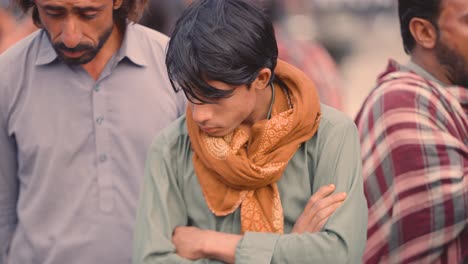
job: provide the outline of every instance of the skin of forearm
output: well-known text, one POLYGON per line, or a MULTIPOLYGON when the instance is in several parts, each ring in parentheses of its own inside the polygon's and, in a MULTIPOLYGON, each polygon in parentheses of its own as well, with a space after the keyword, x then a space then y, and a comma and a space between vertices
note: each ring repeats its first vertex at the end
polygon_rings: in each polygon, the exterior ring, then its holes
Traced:
POLYGON ((235 260, 236 247, 242 237, 241 235, 231 234, 218 232, 210 230, 206 230, 205 239, 202 251, 207 258, 214 259, 225 262, 225 263, 234 264, 235 260))

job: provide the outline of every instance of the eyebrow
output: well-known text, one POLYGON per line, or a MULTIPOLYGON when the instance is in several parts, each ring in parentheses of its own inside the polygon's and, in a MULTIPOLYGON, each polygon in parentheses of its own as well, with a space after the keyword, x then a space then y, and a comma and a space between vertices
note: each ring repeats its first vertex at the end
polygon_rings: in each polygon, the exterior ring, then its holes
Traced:
POLYGON ((48 10, 58 11, 62 11, 66 9, 65 8, 60 6, 49 5, 45 5, 41 7, 48 10))
POLYGON ((100 11, 104 9, 105 7, 103 4, 102 6, 92 7, 73 7, 73 10, 79 12, 85 12, 100 11))
MULTIPOLYGON (((101 6, 94 7, 90 6, 86 7, 74 7, 71 9, 75 12, 85 12, 100 11, 104 9, 105 7, 105 5, 101 5, 101 6)), ((47 10, 58 11, 62 11, 66 10, 66 8, 61 6, 49 5, 44 5, 43 8, 47 10)))

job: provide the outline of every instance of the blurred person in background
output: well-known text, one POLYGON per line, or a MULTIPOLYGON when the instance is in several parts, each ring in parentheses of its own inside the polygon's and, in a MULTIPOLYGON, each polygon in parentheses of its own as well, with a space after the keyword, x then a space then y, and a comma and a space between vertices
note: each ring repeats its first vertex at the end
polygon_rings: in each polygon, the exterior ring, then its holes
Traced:
POLYGON ((344 110, 342 94, 343 94, 340 74, 337 65, 326 49, 315 40, 314 21, 311 17, 313 13, 310 5, 306 5, 306 2, 301 0, 254 0, 261 2, 274 23, 279 52, 279 58, 288 62, 296 66, 309 76, 315 83, 321 102, 340 110, 344 110))
POLYGON ((410 56, 410 62, 403 66, 392 60, 385 71, 378 79, 377 86, 366 99, 356 119, 361 139, 365 191, 369 209, 368 240, 363 261, 368 263, 465 263, 468 259, 468 96, 468 0, 399 0, 398 4, 402 38, 405 50, 410 56))
POLYGON ((133 227, 146 154, 154 136, 164 127, 184 112, 186 103, 183 93, 175 94, 169 81, 164 61, 168 38, 164 35, 134 23, 140 17, 146 1, 129 0, 18 0, 17 4, 25 13, 32 11, 34 22, 41 29, 22 40, 0 55, 0 264, 84 264, 127 264, 131 262, 133 227))
POLYGON ((320 103, 313 81, 297 68, 277 58, 278 51, 272 23, 264 13, 249 0, 205 0, 193 2, 178 20, 169 44, 166 65, 175 90, 182 89, 190 102, 185 115, 161 133, 152 146, 149 154, 136 226, 134 263, 253 263, 359 263, 364 249, 367 223, 367 210, 362 185, 359 141, 355 124, 345 114, 320 103))
POLYGON ((10 5, 9 0, 0 0, 0 54, 12 45, 37 29, 33 23, 30 15, 26 15, 22 16, 18 15, 18 10, 14 10, 16 9, 10 5))
POLYGON ((173 29, 175 23, 177 19, 180 15, 187 4, 186 0, 149 0, 149 3, 139 23, 145 26, 153 29, 163 33, 167 35, 170 35, 173 29))

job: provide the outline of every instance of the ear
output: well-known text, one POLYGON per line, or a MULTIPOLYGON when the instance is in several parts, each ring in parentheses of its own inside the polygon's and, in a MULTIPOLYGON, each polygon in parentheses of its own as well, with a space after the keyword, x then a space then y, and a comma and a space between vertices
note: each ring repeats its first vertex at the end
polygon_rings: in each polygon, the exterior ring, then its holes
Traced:
POLYGON ((113 6, 114 10, 116 10, 120 8, 123 2, 123 0, 114 0, 114 2, 113 6))
POLYGON ((252 87, 253 87, 256 89, 262 89, 266 88, 269 84, 270 79, 272 75, 272 74, 271 70, 267 68, 264 68, 260 70, 258 75, 256 79, 253 82, 251 86, 252 87))
POLYGON ((438 38, 438 33, 435 27, 432 23, 427 20, 420 18, 414 18, 410 21, 409 28, 411 33, 417 45, 421 46, 427 49, 432 49, 436 46, 438 38))

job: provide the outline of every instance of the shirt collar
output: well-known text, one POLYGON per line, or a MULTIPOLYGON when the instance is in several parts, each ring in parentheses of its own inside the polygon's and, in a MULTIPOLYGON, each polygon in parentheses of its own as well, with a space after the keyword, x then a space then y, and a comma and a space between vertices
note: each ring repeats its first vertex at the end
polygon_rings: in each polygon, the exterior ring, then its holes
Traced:
POLYGON ((423 68, 411 60, 404 66, 408 69, 408 70, 413 72, 427 80, 429 80, 438 84, 442 86, 448 86, 443 83, 443 82, 439 80, 423 68))
POLYGON ((420 66, 412 61, 410 61, 406 66, 406 68, 428 80, 435 82, 442 86, 460 102, 464 108, 468 105, 468 88, 457 86, 448 86, 436 78, 420 66))
POLYGON ((39 33, 39 50, 37 55, 35 64, 38 65, 45 65, 51 63, 57 59, 58 58, 57 54, 52 45, 50 40, 47 35, 44 29, 41 29, 39 33))
POLYGON ((139 25, 136 25, 131 22, 128 22, 127 26, 123 41, 121 47, 117 53, 117 61, 120 61, 126 58, 128 59, 136 65, 144 67, 147 66, 147 60, 143 53, 143 49, 141 43, 141 38, 138 34, 136 28, 139 25))
MULTIPOLYGON (((147 64, 146 58, 142 52, 143 50, 139 41, 139 38, 135 29, 136 25, 129 23, 127 26, 123 40, 120 48, 117 52, 117 61, 121 61, 125 58, 127 58, 136 65, 141 66, 146 66, 147 64)), ((49 64, 58 59, 57 54, 52 45, 50 40, 47 35, 44 29, 41 29, 41 32, 39 34, 39 51, 36 60, 35 65, 44 65, 49 64)))

